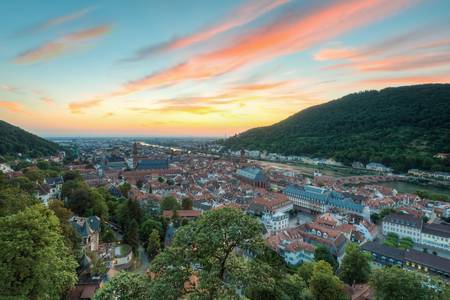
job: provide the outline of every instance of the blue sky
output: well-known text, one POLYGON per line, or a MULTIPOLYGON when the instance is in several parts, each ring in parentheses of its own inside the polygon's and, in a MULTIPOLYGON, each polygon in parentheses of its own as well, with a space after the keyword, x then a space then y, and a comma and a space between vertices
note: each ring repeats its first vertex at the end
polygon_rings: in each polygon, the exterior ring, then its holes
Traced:
POLYGON ((229 135, 257 126, 269 125, 311 105, 320 104, 352 92, 383 87, 435 82, 450 82, 450 1, 363 0, 355 1, 296 1, 292 0, 226 1, 136 1, 4 1, 0 6, 0 118, 41 135, 196 135, 219 136, 229 135))

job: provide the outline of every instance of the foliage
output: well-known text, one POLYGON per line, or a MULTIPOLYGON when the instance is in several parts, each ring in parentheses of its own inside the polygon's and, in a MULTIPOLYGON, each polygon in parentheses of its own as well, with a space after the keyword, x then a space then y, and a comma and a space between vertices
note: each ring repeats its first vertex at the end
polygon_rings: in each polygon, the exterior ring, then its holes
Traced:
POLYGON ((182 201, 181 206, 183 210, 192 210, 193 204, 193 203, 192 199, 188 198, 183 198, 182 201))
POLYGON ((313 273, 314 266, 314 262, 303 262, 299 267, 297 271, 298 274, 302 277, 305 282, 309 282, 310 279, 313 273))
POLYGON ((243 286, 242 281, 246 280, 258 270, 249 263, 242 257, 235 254, 238 249, 243 252, 253 250, 262 244, 260 224, 254 219, 233 208, 224 208, 208 212, 195 221, 185 226, 180 227, 176 233, 171 245, 167 248, 153 260, 149 270, 155 273, 155 278, 152 282, 152 289, 161 293, 160 298, 174 299, 187 292, 200 297, 214 298, 225 295, 234 295, 236 288, 243 286), (198 285, 193 287, 191 291, 185 291, 184 284, 194 273, 198 278, 198 285))
POLYGON ((149 280, 143 275, 123 271, 120 272, 103 286, 103 287, 96 292, 94 299, 97 300, 108 300, 112 299, 121 300, 139 300, 154 299, 150 297, 149 280))
POLYGON ((139 232, 140 239, 145 242, 147 242, 149 236, 152 232, 156 230, 158 232, 160 239, 163 237, 164 232, 162 223, 154 219, 150 218, 146 220, 140 225, 139 232))
POLYGON ((312 275, 309 282, 309 288, 313 296, 318 300, 336 300, 347 299, 345 291, 345 287, 343 283, 333 274, 333 270, 330 264, 322 260, 315 263, 312 275))
POLYGON ((390 247, 402 249, 406 250, 407 249, 411 249, 414 245, 414 241, 409 237, 404 237, 400 239, 398 235, 394 233, 391 232, 387 234, 386 238, 383 242, 383 244, 390 247))
POLYGON ((135 219, 132 219, 127 225, 125 229, 125 232, 123 238, 124 242, 128 244, 132 247, 133 251, 136 252, 139 246, 139 242, 138 225, 135 219))
POLYGON ((146 250, 147 254, 148 255, 150 259, 152 259, 161 251, 160 235, 158 231, 154 229, 150 234, 148 238, 146 250))
POLYGON ((369 282, 375 293, 377 299, 382 300, 394 299, 399 300, 404 300, 411 299, 412 295, 416 300, 427 299, 427 289, 422 285, 423 279, 417 273, 404 270, 395 266, 393 267, 378 269, 374 270, 369 282))
POLYGON ((317 246, 314 253, 314 260, 317 261, 323 260, 324 261, 328 263, 332 267, 334 271, 337 270, 338 266, 339 266, 337 261, 336 259, 330 252, 327 248, 321 245, 317 246))
POLYGON ((370 274, 371 270, 370 264, 371 258, 370 254, 362 251, 358 245, 354 243, 351 243, 346 246, 345 253, 340 269, 339 277, 347 284, 352 285, 362 283, 366 283, 369 279, 370 274))
POLYGON ((450 198, 448 195, 440 194, 434 194, 426 191, 420 190, 419 190, 415 192, 418 196, 424 199, 427 199, 437 201, 441 201, 450 202, 450 198))
POLYGON ((179 203, 175 197, 169 196, 170 197, 165 197, 161 203, 161 210, 179 210, 181 207, 179 203))
POLYGON ((0 155, 6 155, 17 156, 18 152, 27 157, 35 157, 53 155, 59 150, 59 146, 56 144, 25 131, 20 128, 0 120, 0 136, 2 137, 0 140, 0 155))
POLYGON ((0 189, 0 217, 6 216, 12 214, 19 212, 32 205, 39 202, 29 194, 16 187, 13 188, 9 187, 4 188, 0 189))
POLYGON ((274 125, 252 129, 223 141, 224 145, 234 150, 242 149, 267 151, 288 155, 307 155, 315 157, 332 158, 347 164, 357 161, 366 162, 379 162, 392 167, 399 172, 414 169, 450 171, 450 161, 433 158, 436 153, 450 153, 450 84, 428 84, 384 89, 380 91, 368 91, 351 94, 334 101, 308 108, 274 125))
POLYGON ((121 192, 121 193, 124 197, 128 197, 128 193, 131 189, 131 185, 129 183, 125 183, 121 185, 120 184, 119 188, 121 192))
POLYGON ((77 264, 67 247, 60 232, 59 221, 52 211, 39 204, 27 208, 15 214, 0 218, 0 271, 0 295, 4 297, 38 299, 57 299, 68 289, 74 285, 77 279, 75 271, 77 264))

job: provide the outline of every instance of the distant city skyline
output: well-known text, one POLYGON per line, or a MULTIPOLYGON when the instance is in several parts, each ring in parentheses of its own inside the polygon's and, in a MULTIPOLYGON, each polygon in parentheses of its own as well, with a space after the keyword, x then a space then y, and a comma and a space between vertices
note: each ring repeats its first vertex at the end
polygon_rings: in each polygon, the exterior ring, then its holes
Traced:
POLYGON ((165 136, 230 136, 250 128, 272 124, 310 106, 320 104, 357 91, 412 84, 450 82, 450 1, 381 0, 315 1, 276 0, 232 1, 143 1, 9 1, 0 4, 0 119, 45 137, 88 136, 134 136, 138 137, 165 136))

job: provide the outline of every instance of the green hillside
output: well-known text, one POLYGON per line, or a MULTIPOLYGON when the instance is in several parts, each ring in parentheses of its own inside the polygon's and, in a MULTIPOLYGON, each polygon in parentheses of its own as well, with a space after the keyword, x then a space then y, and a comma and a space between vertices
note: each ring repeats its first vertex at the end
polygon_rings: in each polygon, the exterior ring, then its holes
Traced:
POLYGON ((17 156, 18 153, 22 153, 25 157, 34 157, 50 155, 55 153, 59 149, 58 145, 28 132, 20 128, 0 120, 0 155, 5 156, 17 156))
POLYGON ((271 126, 255 128, 223 141, 224 145, 235 150, 241 149, 264 150, 283 154, 304 155, 325 158, 333 158, 349 165, 352 161, 371 162, 380 162, 390 166, 399 171, 404 171, 414 167, 416 169, 450 171, 450 160, 440 160, 432 157, 437 153, 450 153, 450 84, 427 84, 422 85, 388 88, 378 91, 368 91, 351 94, 330 102, 303 110, 282 121, 271 126))

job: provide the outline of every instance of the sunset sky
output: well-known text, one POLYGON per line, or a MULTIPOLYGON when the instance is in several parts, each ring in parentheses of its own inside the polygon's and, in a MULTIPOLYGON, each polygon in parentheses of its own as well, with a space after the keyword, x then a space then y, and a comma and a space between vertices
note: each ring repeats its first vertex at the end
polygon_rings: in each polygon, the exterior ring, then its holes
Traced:
POLYGON ((329 101, 352 92, 383 87, 436 82, 450 82, 450 1, 364 0, 330 1, 258 0, 252 1, 138 0, 122 1, 27 1, 16 0, 0 2, 0 118, 42 136, 229 136, 249 128, 271 124, 307 107, 329 101))

